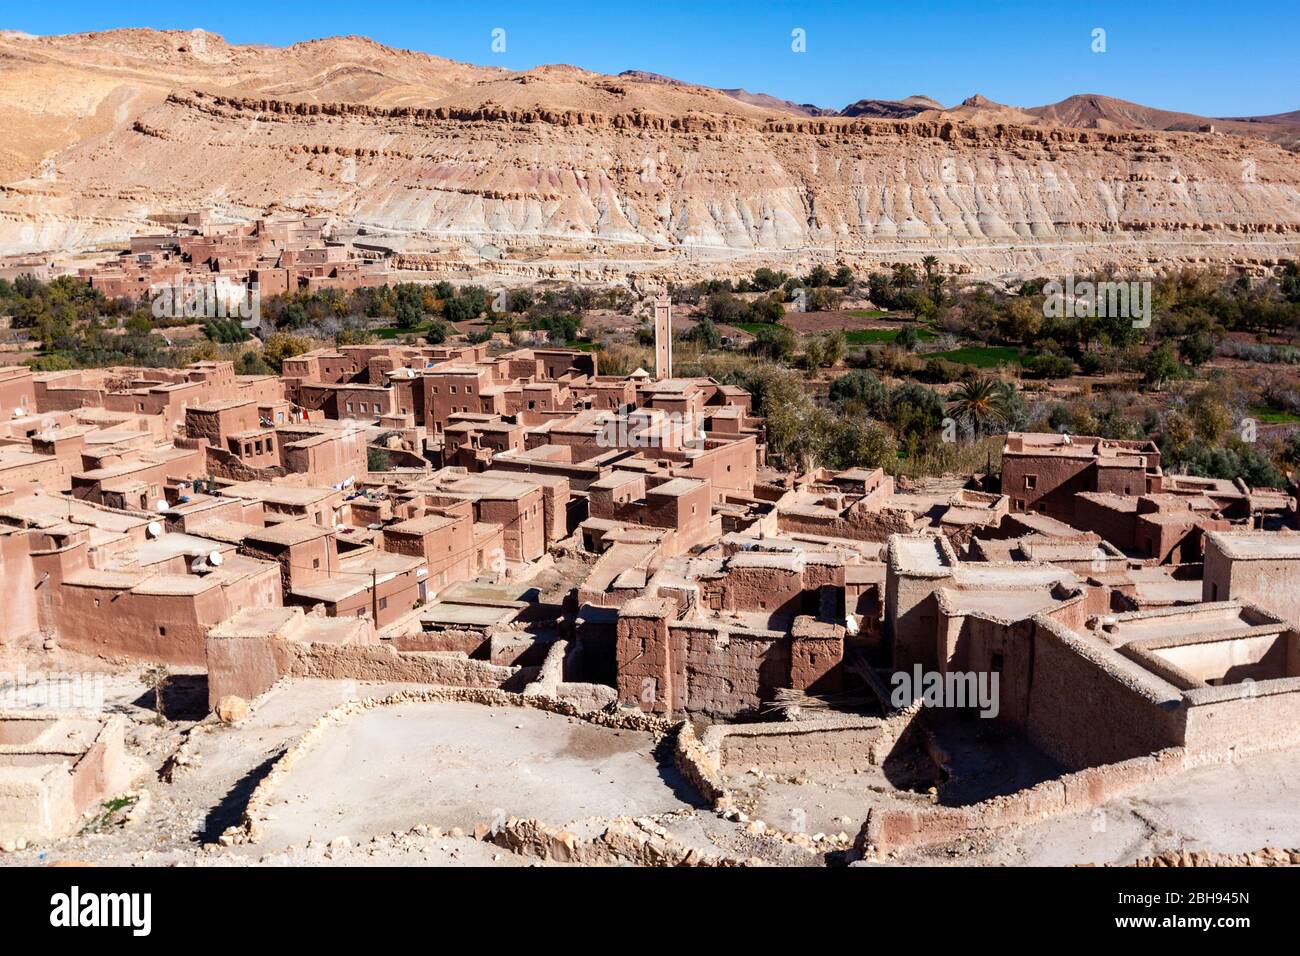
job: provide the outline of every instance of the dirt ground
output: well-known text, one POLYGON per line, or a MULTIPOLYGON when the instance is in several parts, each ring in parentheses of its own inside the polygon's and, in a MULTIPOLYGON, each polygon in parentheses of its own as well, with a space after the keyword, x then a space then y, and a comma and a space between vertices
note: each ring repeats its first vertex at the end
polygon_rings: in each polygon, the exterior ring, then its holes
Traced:
POLYGON ((640 816, 691 809, 694 795, 671 764, 655 759, 651 734, 595 726, 583 721, 528 708, 495 708, 469 703, 431 702, 372 709, 334 725, 275 788, 264 843, 269 847, 346 836, 354 841, 423 824, 472 831, 478 824, 499 825, 510 817, 535 818, 558 826, 593 817, 640 816))
POLYGON ((788 312, 781 323, 801 334, 813 334, 838 331, 851 331, 871 329, 884 329, 897 330, 902 322, 911 321, 913 317, 908 313, 898 313, 875 316, 854 315, 853 311, 877 311, 866 301, 848 304, 840 310, 832 311, 788 312))
POLYGON ((1085 863, 1122 863, 1168 851, 1207 851, 1239 853, 1266 847, 1300 847, 1300 770, 1292 753, 1259 755, 1236 763, 1201 767, 1144 787, 1089 813, 1060 818, 1002 834, 963 862, 1046 866, 1085 863))

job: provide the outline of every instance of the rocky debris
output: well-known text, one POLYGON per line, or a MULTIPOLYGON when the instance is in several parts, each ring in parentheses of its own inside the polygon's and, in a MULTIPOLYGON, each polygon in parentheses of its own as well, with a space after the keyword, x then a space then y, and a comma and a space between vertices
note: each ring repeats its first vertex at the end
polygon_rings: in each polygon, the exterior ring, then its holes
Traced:
POLYGON ((243 719, 249 712, 249 704, 244 698, 233 695, 226 695, 218 701, 215 712, 219 720, 227 724, 231 724, 243 719))
POLYGON ((486 837, 494 844, 515 853, 551 862, 602 865, 624 863, 646 866, 726 866, 747 865, 748 861, 735 857, 706 853, 682 843, 653 817, 621 817, 611 820, 593 836, 583 837, 566 828, 552 828, 537 820, 512 817, 486 837))
POLYGON ((1272 847, 1267 847, 1254 851, 1237 854, 1231 854, 1197 851, 1171 851, 1154 856, 1141 858, 1128 865, 1139 868, 1231 867, 1268 867, 1300 865, 1300 848, 1287 849, 1272 847))

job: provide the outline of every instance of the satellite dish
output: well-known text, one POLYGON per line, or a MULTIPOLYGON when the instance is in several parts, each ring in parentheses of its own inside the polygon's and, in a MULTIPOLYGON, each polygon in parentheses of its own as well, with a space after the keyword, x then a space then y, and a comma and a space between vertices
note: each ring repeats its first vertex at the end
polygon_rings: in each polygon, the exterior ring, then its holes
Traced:
POLYGON ((207 565, 204 556, 198 556, 193 561, 190 566, 193 573, 198 573, 206 569, 207 565))
POLYGON ((147 532, 150 537, 156 538, 160 537, 163 531, 163 528, 161 524, 155 521, 150 521, 147 526, 147 532))
POLYGON ((207 562, 214 567, 219 567, 224 561, 224 557, 222 553, 218 551, 214 551, 207 555, 207 562))
POLYGON ((155 509, 159 512, 165 512, 169 510, 170 506, 168 502, 164 499, 158 499, 155 503, 155 509))

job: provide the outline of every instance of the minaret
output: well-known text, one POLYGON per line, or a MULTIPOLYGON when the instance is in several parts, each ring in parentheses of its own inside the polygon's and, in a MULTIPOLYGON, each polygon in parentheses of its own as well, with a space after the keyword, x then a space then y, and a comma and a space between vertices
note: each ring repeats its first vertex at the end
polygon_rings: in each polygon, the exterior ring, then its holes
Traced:
POLYGON ((672 348, 671 299, 665 291, 656 298, 654 305, 655 361, 655 379, 661 381, 672 377, 672 348))

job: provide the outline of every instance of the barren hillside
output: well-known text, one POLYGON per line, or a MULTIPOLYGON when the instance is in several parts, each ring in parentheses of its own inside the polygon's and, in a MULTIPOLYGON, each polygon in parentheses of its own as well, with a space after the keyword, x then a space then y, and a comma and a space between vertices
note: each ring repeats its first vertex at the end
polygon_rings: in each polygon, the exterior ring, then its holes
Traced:
POLYGON ((199 206, 236 218, 280 212, 321 213, 399 239, 409 266, 455 271, 484 268, 475 251, 489 241, 507 252, 491 269, 530 277, 577 274, 612 279, 631 273, 682 275, 749 269, 758 262, 889 261, 932 253, 973 272, 996 273, 1119 262, 1139 266, 1179 261, 1260 262, 1300 254, 1300 159, 1276 145, 1233 135, 1078 129, 1015 122, 1030 115, 977 97, 943 113, 914 97, 925 114, 906 121, 801 116, 714 90, 641 74, 611 77, 563 65, 510 73, 389 49, 359 38, 337 38, 282 49, 232 46, 212 35, 126 31, 66 38, 0 37, 0 121, 9 130, 0 175, 0 252, 75 248, 122 239, 149 226, 149 216, 199 206))

